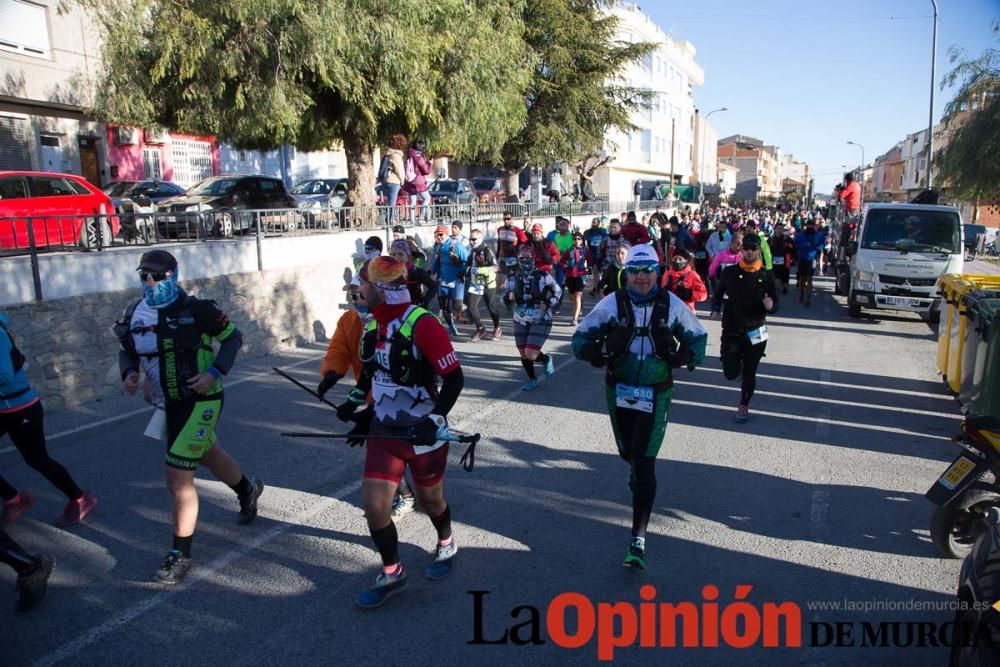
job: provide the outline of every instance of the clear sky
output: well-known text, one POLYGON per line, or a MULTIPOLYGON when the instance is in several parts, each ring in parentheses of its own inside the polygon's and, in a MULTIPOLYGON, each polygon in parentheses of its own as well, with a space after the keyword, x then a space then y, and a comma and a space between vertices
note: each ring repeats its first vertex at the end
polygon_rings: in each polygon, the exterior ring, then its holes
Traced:
MULTIPOLYGON (((847 0, 812 2, 781 0, 699 0, 695 2, 648 0, 637 4, 669 34, 692 42, 697 51, 696 60, 705 70, 705 85, 694 89, 695 104, 703 114, 723 106, 730 109, 710 117, 721 138, 739 132, 779 146, 809 164, 819 193, 829 193, 844 171, 841 165, 857 166, 861 160, 861 149, 845 143, 850 140, 864 145, 866 162, 887 151, 907 134, 928 127, 933 6, 931 0, 847 0)), ((938 83, 951 68, 948 53, 952 46, 962 47, 974 58, 996 43, 989 28, 992 20, 1000 16, 1000 0, 938 0, 939 13, 936 79, 938 83)), ((936 123, 952 93, 935 86, 934 117, 936 123)))

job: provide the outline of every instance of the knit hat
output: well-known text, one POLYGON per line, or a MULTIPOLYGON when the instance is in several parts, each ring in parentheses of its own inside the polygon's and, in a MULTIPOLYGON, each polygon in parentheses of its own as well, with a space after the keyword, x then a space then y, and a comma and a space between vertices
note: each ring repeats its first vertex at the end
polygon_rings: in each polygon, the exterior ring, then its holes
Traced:
POLYGON ((543 228, 541 224, 537 223, 535 223, 531 228, 531 232, 533 233, 537 231, 537 232, 541 233, 543 232, 543 228))
POLYGON ((407 257, 412 257, 412 251, 409 242, 405 239, 398 239, 393 241, 390 247, 390 253, 399 251, 405 253, 407 257))
POLYGON ((463 228, 463 224, 461 220, 452 220, 452 226, 461 229, 463 228))

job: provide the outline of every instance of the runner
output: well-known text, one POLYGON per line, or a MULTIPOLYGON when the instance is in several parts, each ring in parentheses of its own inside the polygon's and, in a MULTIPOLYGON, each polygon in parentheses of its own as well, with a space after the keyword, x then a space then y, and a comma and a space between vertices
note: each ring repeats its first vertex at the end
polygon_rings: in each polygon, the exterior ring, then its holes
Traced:
POLYGON ((512 213, 504 212, 502 219, 502 224, 497 231, 496 254, 499 265, 498 278, 498 284, 502 286, 506 280, 507 274, 515 273, 517 264, 517 249, 519 245, 526 243, 528 239, 526 233, 512 224, 512 213))
POLYGON ((743 236, 743 232, 734 232, 730 238, 729 247, 715 255, 709 269, 709 277, 711 281, 717 282, 723 269, 738 263, 741 257, 740 250, 742 246, 743 236))
POLYGON ((497 301, 497 262, 492 250, 482 242, 482 231, 474 228, 470 233, 471 252, 469 257, 470 273, 467 292, 469 316, 474 324, 475 330, 471 337, 472 342, 478 342, 487 333, 479 312, 480 300, 485 304, 493 322, 492 339, 499 340, 501 336, 500 316, 497 301))
POLYGON ((17 612, 27 612, 38 606, 46 594, 48 580, 55 566, 55 558, 50 555, 31 556, 15 541, 4 530, 0 529, 0 561, 10 566, 17 573, 16 588, 18 599, 16 606, 17 612))
POLYGON ((390 255, 407 266, 407 284, 411 297, 411 302, 426 308, 438 292, 438 282, 424 269, 414 265, 412 259, 412 247, 408 240, 395 240, 390 247, 390 255))
POLYGON ((640 245, 629 250, 627 264, 628 286, 602 299, 580 324, 572 338, 574 356, 597 367, 607 366, 605 395, 618 453, 630 465, 629 488, 632 494, 632 530, 624 562, 625 566, 644 569, 646 532, 656 493, 655 460, 663 441, 672 397, 672 369, 685 366, 691 371, 703 360, 708 336, 694 313, 673 295, 662 291, 657 286, 658 258, 652 246, 640 245))
POLYGON ((769 241, 772 257, 773 271, 777 282, 781 287, 781 294, 787 294, 790 277, 790 268, 796 253, 796 248, 794 239, 786 234, 784 225, 780 224, 775 227, 774 235, 769 241))
POLYGON ((626 223, 622 226, 621 231, 622 237, 632 246, 643 244, 648 244, 651 240, 645 227, 637 219, 635 211, 628 211, 627 216, 626 223))
MULTIPOLYGON (((574 245, 573 240, 573 234, 570 230, 570 220, 561 216, 556 216, 555 221, 556 229, 548 233, 546 237, 555 247, 559 257, 561 257, 574 245)), ((564 268, 562 262, 557 259, 553 263, 553 275, 557 283, 565 295, 565 285, 566 285, 564 268)), ((562 301, 560 300, 553 311, 556 316, 560 313, 562 301)))
POLYGON ((795 235, 796 250, 798 258, 796 280, 799 293, 799 303, 810 306, 813 287, 813 278, 817 265, 819 255, 825 243, 825 238, 816 230, 816 222, 814 218, 806 218, 804 230, 795 235))
POLYGON ((362 379, 338 414, 346 422, 370 389, 374 406, 357 423, 356 432, 383 436, 368 439, 362 492, 368 528, 382 561, 382 569, 373 586, 356 595, 357 606, 375 609, 406 586, 408 576, 400 560, 396 527, 390 517, 392 500, 406 467, 411 471, 418 502, 427 513, 438 535, 434 558, 425 570, 426 578, 441 579, 450 572, 457 549, 452 533, 450 509, 442 493, 449 446, 441 438, 447 435, 447 417, 463 388, 464 378, 460 364, 443 327, 429 312, 410 303, 404 265, 390 257, 379 257, 366 264, 360 272, 360 289, 374 317, 366 326, 361 351, 364 369, 362 379), (444 380, 438 390, 437 378, 444 380))
MULTIPOLYGON (((602 219, 596 217, 592 219, 591 228, 586 230, 583 234, 588 253, 588 263, 592 272, 592 281, 591 297, 596 295, 603 266, 604 261, 604 257, 601 249, 602 243, 608 235, 608 231, 602 226, 602 219)), ((607 221, 605 217, 603 221, 607 221)))
POLYGON ((529 379, 521 388, 526 392, 536 388, 539 382, 536 376, 534 366, 535 362, 544 366, 546 377, 554 374, 554 363, 552 358, 541 350, 551 330, 552 325, 551 310, 561 297, 561 291, 550 274, 537 267, 537 262, 532 245, 523 245, 518 250, 518 273, 509 276, 504 287, 504 300, 515 305, 513 318, 515 343, 529 379))
POLYGON ((164 584, 175 584, 182 580, 192 565, 191 548, 198 516, 198 498, 193 479, 198 463, 203 463, 236 493, 239 500, 239 522, 246 525, 257 516, 259 498, 264 488, 262 480, 246 477, 238 464, 220 445, 215 430, 223 405, 222 376, 228 374, 242 344, 242 335, 213 301, 199 299, 188 294, 178 286, 178 263, 167 250, 151 250, 142 255, 138 269, 145 297, 127 308, 123 319, 114 326, 120 342, 119 365, 125 393, 133 396, 139 388, 141 372, 145 374, 144 397, 157 408, 146 430, 146 435, 166 442, 166 486, 172 498, 174 544, 154 578, 164 584), (221 343, 218 352, 212 352, 211 342, 213 338, 221 343))
POLYGON ((625 264, 629 251, 629 245, 623 239, 615 246, 612 260, 605 269, 599 284, 603 295, 606 296, 626 286, 626 280, 625 264))
POLYGON ((469 249, 461 235, 462 222, 454 221, 452 225, 452 237, 445 238, 447 231, 443 225, 436 228, 435 237, 439 241, 432 264, 432 272, 439 280, 438 300, 442 316, 450 333, 457 336, 459 332, 452 317, 461 314, 465 287, 465 275, 468 265, 469 249))
POLYGON ((696 308, 695 304, 706 300, 708 296, 707 289, 699 276, 690 265, 690 255, 683 249, 676 249, 670 263, 670 270, 666 272, 661 280, 660 287, 673 294, 686 304, 693 312, 696 308))
POLYGON ((573 237, 574 244, 561 256, 560 265, 565 276, 565 284, 574 301, 573 326, 577 326, 582 307, 583 292, 585 288, 585 282, 588 271, 587 251, 584 245, 584 236, 578 232, 574 232, 573 237))
MULTIPOLYGON (((559 261, 560 254, 554 243, 543 236, 543 229, 541 225, 537 223, 532 226, 530 239, 528 245, 532 247, 537 268, 548 273, 553 273, 553 268, 559 261)), ((520 263, 520 252, 518 258, 520 263)))
MULTIPOLYGON (((44 433, 44 409, 40 398, 30 384, 25 369, 26 359, 15 343, 14 337, 8 329, 8 318, 0 313, 0 438, 7 433, 27 465, 40 473, 67 498, 67 504, 54 524, 60 527, 67 527, 82 521, 97 504, 97 500, 78 486, 66 468, 49 456, 44 433)), ((35 497, 26 492, 19 492, 0 475, 0 497, 3 501, 0 528, 11 525, 21 513, 31 508, 36 502, 35 497)))
POLYGON ((745 422, 749 416, 748 406, 755 390, 757 369, 766 349, 768 334, 765 315, 777 312, 778 297, 773 274, 764 269, 760 256, 760 238, 755 234, 748 234, 743 242, 739 264, 724 268, 713 296, 711 319, 722 320, 721 357, 725 377, 729 380, 735 380, 742 374, 741 398, 737 410, 736 421, 745 422), (728 300, 723 313, 723 299, 727 294, 728 300))

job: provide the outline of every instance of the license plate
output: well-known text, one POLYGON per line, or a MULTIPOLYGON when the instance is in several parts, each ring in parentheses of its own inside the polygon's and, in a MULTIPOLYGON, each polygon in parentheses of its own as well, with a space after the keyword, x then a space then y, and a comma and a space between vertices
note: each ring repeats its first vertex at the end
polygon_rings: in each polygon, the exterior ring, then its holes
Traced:
POLYGON ((943 486, 950 490, 954 490, 976 467, 976 463, 962 456, 955 460, 952 464, 941 476, 938 481, 943 486))
POLYGON ((889 296, 883 298, 886 305, 902 306, 907 307, 914 307, 919 305, 919 301, 915 299, 903 297, 893 297, 889 296))
POLYGON ((160 218, 165 222, 176 222, 176 217, 174 216, 164 216, 160 218))

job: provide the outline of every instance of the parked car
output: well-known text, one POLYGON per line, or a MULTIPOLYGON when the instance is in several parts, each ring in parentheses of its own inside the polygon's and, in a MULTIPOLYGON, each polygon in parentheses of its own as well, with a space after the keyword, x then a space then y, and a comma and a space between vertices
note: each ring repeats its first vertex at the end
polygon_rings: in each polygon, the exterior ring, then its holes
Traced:
POLYGON ((476 194, 478 203, 504 203, 504 198, 503 190, 500 179, 496 178, 480 177, 470 179, 476 194))
POLYGON ((114 182, 104 187, 102 191, 110 197, 115 210, 119 215, 121 222, 121 235, 127 241, 142 239, 148 242, 153 236, 153 220, 150 214, 154 212, 156 203, 165 199, 185 194, 184 188, 173 183, 155 180, 136 181, 136 180, 114 182))
POLYGON ((110 198, 83 178, 77 175, 46 172, 14 171, 0 171, 0 249, 29 248, 28 217, 32 219, 32 231, 36 247, 77 244, 82 247, 91 248, 111 243, 114 235, 118 234, 120 225, 110 198))
POLYGON ((433 204, 436 217, 444 217, 457 216, 463 214, 470 214, 477 201, 476 191, 471 182, 466 179, 438 179, 430 184, 429 189, 433 204))
POLYGON ((164 237, 196 237, 207 236, 228 237, 236 233, 251 230, 256 226, 253 211, 273 209, 284 209, 285 213, 266 216, 262 222, 269 227, 278 227, 284 230, 296 229, 301 217, 296 211, 298 203, 289 195, 280 179, 265 176, 236 174, 210 177, 197 184, 182 195, 161 201, 157 206, 157 221, 159 236, 164 237))
POLYGON ((333 179, 311 179, 301 182, 294 186, 290 192, 304 218, 306 226, 312 228, 319 227, 332 228, 336 222, 340 209, 345 205, 348 189, 348 178, 335 178, 333 179))

